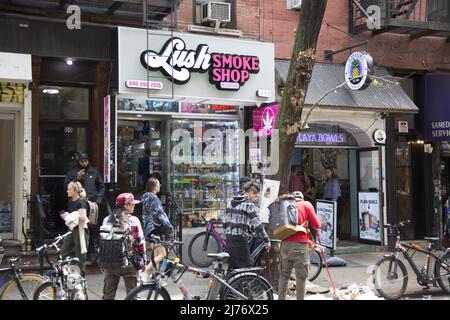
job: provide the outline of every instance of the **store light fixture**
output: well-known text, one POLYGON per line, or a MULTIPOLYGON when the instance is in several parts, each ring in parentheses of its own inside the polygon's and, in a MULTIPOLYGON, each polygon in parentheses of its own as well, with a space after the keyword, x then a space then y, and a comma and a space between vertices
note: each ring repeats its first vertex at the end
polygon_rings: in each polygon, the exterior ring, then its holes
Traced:
POLYGON ((69 66, 73 65, 73 61, 75 61, 71 58, 66 58, 65 60, 68 66, 69 64, 69 66))
POLYGON ((140 118, 144 115, 141 114, 137 114, 136 117, 140 118))
POLYGON ((49 94, 51 95, 58 94, 60 92, 59 89, 53 88, 46 88, 41 91, 45 94, 49 94))

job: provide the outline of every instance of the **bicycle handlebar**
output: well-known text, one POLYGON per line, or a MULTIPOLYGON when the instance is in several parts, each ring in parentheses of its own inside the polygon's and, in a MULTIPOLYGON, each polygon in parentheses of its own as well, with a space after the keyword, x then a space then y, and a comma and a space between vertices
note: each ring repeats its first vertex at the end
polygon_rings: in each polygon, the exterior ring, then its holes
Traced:
POLYGON ((411 221, 409 220, 404 221, 400 222, 396 225, 387 224, 383 225, 385 229, 386 228, 399 229, 405 227, 406 225, 411 223, 411 221))
POLYGON ((181 245, 185 243, 181 241, 172 240, 174 241, 162 241, 160 237, 155 235, 151 235, 150 239, 157 243, 162 244, 164 246, 168 246, 172 247, 177 245, 181 245))
POLYGON ((58 250, 58 246, 57 248, 58 243, 64 239, 73 232, 69 231, 62 235, 60 235, 54 239, 54 241, 50 244, 49 245, 45 244, 40 247, 35 249, 35 251, 39 253, 40 252, 45 249, 49 247, 53 247, 58 250))

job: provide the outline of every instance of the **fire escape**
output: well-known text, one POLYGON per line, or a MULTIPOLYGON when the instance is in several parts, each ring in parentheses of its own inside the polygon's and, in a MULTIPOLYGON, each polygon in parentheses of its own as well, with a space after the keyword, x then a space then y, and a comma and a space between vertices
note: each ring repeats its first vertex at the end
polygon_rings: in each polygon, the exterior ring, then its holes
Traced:
POLYGON ((388 32, 393 33, 409 35, 411 40, 426 36, 444 37, 450 43, 450 1, 446 0, 350 0, 350 33, 354 34, 359 34, 370 30, 374 35, 388 32))

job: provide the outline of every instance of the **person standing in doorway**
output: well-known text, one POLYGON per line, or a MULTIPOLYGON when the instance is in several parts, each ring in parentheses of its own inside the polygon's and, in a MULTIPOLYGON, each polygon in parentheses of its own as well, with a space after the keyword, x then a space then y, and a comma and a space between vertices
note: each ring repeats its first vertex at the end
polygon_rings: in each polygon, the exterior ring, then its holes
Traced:
POLYGON ((325 200, 334 201, 338 201, 341 196, 341 190, 339 182, 337 176, 336 176, 334 168, 327 168, 325 174, 326 172, 327 181, 324 187, 324 196, 323 196, 325 200))
POLYGON ((339 181, 335 173, 335 168, 327 168, 326 173, 327 181, 324 187, 324 194, 323 196, 324 200, 333 201, 337 203, 337 209, 336 207, 337 213, 337 230, 339 235, 338 237, 342 234, 343 222, 342 223, 343 212, 341 200, 341 190, 340 186, 339 181))
POLYGON ((311 228, 317 231, 320 226, 320 222, 311 203, 303 200, 303 194, 298 191, 293 193, 298 211, 298 226, 302 226, 302 230, 297 232, 293 235, 283 240, 281 246, 281 256, 279 269, 280 273, 278 287, 278 300, 285 300, 288 284, 293 268, 295 269, 296 279, 296 290, 297 300, 304 300, 306 289, 306 280, 308 276, 310 263, 308 241, 309 243, 309 234, 308 229, 311 228))
POLYGON ((299 167, 292 166, 291 169, 291 174, 289 182, 289 192, 300 191, 304 191, 305 186, 305 182, 303 170, 299 167))
MULTIPOLYGON (((66 175, 64 183, 66 189, 70 182, 79 182, 86 191, 87 199, 97 205, 99 212, 99 221, 102 217, 103 211, 102 207, 105 191, 105 187, 101 176, 97 169, 94 168, 90 163, 88 154, 85 152, 80 152, 78 155, 78 162, 66 175)), ((92 262, 96 262, 98 244, 99 230, 99 226, 91 224, 89 224, 89 230, 91 238, 88 249, 88 259, 92 262)))
POLYGON ((146 148, 145 151, 145 155, 138 160, 138 173, 141 178, 142 184, 144 186, 146 186, 147 182, 150 177, 150 158, 151 152, 150 148, 146 148))

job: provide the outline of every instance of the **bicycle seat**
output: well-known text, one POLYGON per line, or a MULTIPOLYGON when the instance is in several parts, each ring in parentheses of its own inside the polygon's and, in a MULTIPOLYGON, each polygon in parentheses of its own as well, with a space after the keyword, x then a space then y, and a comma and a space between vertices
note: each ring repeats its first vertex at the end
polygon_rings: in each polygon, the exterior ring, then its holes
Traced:
POLYGON ((220 262, 225 261, 229 258, 229 254, 225 252, 221 252, 223 253, 213 254, 207 254, 207 257, 212 258, 215 260, 220 262))
POLYGON ((424 237, 425 240, 433 242, 435 241, 439 241, 439 238, 437 237, 424 237))

